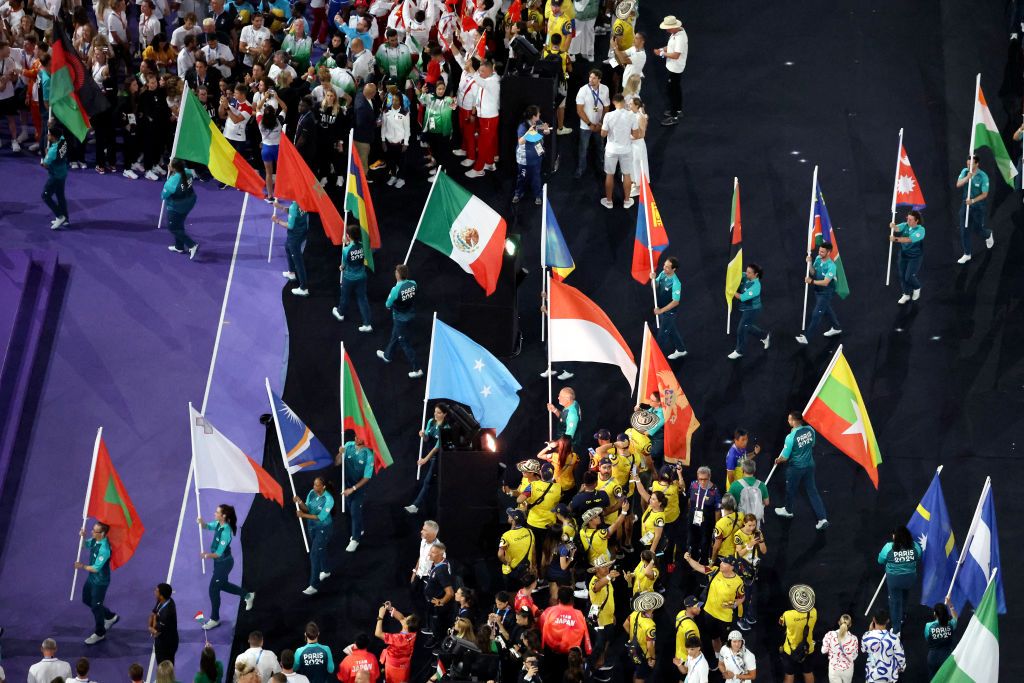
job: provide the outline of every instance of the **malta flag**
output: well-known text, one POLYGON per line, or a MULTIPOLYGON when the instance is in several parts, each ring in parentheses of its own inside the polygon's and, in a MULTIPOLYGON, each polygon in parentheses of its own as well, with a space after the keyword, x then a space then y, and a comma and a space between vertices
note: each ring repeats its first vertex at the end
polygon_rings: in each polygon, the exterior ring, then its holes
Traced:
POLYGON ((926 205, 924 197, 905 148, 901 145, 899 161, 899 169, 896 181, 896 206, 910 206, 914 209, 924 209, 926 205))
POLYGON ((86 515, 110 526, 108 534, 111 552, 111 569, 116 569, 126 563, 132 556, 139 543, 144 532, 144 527, 113 465, 102 435, 102 430, 97 434, 96 455, 90 479, 90 489, 87 501, 86 515))
POLYGON ((473 275, 479 285, 484 288, 488 296, 494 292, 501 268, 506 232, 506 222, 503 218, 480 199, 456 183, 443 171, 438 171, 414 238, 451 258, 465 271, 473 275))
POLYGON ((667 360, 653 336, 649 328, 645 322, 643 348, 639 376, 638 398, 644 400, 657 390, 664 411, 664 451, 666 460, 690 465, 690 453, 692 435, 700 425, 689 402, 667 360))
POLYGON ((738 290, 744 277, 743 266, 742 238, 740 200, 738 179, 734 177, 734 189, 731 214, 731 233, 730 256, 727 269, 725 289, 728 311, 731 314, 735 294, 738 290))
POLYGON ((296 201, 303 211, 319 213, 325 232, 335 246, 343 244, 344 223, 336 208, 326 192, 307 165, 292 142, 282 135, 276 172, 275 195, 280 198, 296 201))
POLYGON ((283 491, 279 483, 258 464, 221 433, 189 403, 189 407, 193 454, 197 487, 240 493, 257 493, 283 506, 283 491))
POLYGON ((977 78, 976 99, 973 120, 973 135, 975 152, 982 147, 988 147, 993 154, 999 171, 1008 185, 1013 188, 1017 170, 1014 162, 1010 157, 986 101, 980 85, 980 73, 977 78))
POLYGON ((882 460, 866 406, 854 376, 840 345, 803 412, 804 420, 838 449, 863 467, 867 472, 876 489, 878 488, 878 466, 882 460))
POLYGON ((578 361, 606 363, 619 366, 632 391, 635 386, 637 368, 632 351, 603 310, 575 288, 552 279, 550 285, 550 328, 549 351, 551 362, 578 361))
POLYGON ((658 208, 645 175, 641 174, 640 181, 640 204, 638 211, 631 271, 633 278, 642 284, 648 284, 650 280, 650 272, 655 271, 661 254, 669 246, 669 240, 658 208))

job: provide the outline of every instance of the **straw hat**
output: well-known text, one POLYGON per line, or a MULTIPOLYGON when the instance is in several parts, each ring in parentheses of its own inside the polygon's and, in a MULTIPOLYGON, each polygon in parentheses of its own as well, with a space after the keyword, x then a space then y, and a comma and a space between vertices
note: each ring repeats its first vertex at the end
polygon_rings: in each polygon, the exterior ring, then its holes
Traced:
POLYGON ((667 15, 664 19, 659 26, 660 29, 669 30, 682 28, 682 22, 673 15, 667 15))
POLYGON ((615 7, 615 14, 618 19, 625 20, 629 18, 633 13, 636 7, 636 3, 635 0, 620 0, 615 7))
POLYGON ((638 431, 645 433, 656 425, 658 421, 657 417, 652 411, 642 410, 637 410, 632 415, 630 419, 631 426, 638 431))
POLYGON ((595 573, 597 569, 614 566, 614 561, 606 552, 594 560, 591 568, 588 568, 588 572, 595 573))
POLYGON ((602 508, 595 507, 587 510, 582 514, 582 520, 584 524, 588 524, 591 520, 598 516, 602 514, 603 511, 602 508))
POLYGON ((530 473, 539 474, 541 467, 541 463, 539 460, 531 458, 523 461, 517 464, 517 469, 523 473, 530 473))
POLYGON ((638 612, 644 612, 656 610, 664 605, 664 597, 659 593, 651 591, 647 591, 642 593, 634 598, 632 604, 633 611, 638 612))
POLYGON ((797 584, 792 586, 789 592, 789 599, 794 610, 803 613, 808 613, 813 609, 815 602, 815 594, 813 589, 809 586, 805 584, 797 584))

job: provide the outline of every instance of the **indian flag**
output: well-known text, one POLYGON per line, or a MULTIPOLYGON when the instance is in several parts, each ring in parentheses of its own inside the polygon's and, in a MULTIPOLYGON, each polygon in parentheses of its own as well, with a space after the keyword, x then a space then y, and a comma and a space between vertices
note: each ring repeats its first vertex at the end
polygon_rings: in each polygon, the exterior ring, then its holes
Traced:
POLYGON ((1017 171, 1014 162, 1010 157, 988 106, 980 85, 980 73, 978 77, 977 94, 973 118, 973 135, 974 141, 973 150, 977 151, 980 147, 988 147, 993 154, 998 168, 1004 179, 1012 188, 1017 171))
POLYGON ((262 198, 264 186, 263 180, 231 145, 211 119, 193 91, 185 87, 171 156, 208 166, 211 174, 221 182, 262 198))
POLYGON ((432 186, 417 229, 415 238, 448 256, 464 270, 472 275, 489 296, 494 292, 502 263, 502 254, 506 233, 506 223, 504 219, 480 199, 456 183, 443 171, 439 171, 432 186))
POLYGON ((728 312, 731 314, 735 294, 741 285, 743 277, 743 263, 740 200, 738 178, 734 178, 734 191, 732 200, 731 221, 731 234, 730 259, 727 268, 725 294, 727 301, 728 312))
POLYGON ((864 401, 850 366, 844 356, 841 344, 803 412, 805 420, 838 449, 863 467, 877 490, 878 484, 878 466, 882 461, 879 449, 864 401))
POLYGON ((989 580, 988 586, 980 603, 957 647, 932 679, 932 683, 986 683, 999 680, 999 633, 997 608, 996 569, 989 580))

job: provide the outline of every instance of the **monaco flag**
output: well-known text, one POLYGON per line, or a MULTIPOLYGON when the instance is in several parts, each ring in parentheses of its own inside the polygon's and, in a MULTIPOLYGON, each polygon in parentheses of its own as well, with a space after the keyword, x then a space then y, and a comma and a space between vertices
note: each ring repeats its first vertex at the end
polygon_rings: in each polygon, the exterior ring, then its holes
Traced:
POLYGON ((279 483, 258 464, 221 433, 189 403, 193 454, 197 487, 240 493, 257 493, 283 506, 283 491, 279 483))
POLYGON ((667 462, 676 462, 686 465, 690 465, 690 451, 692 434, 701 426, 689 402, 667 360, 645 322, 643 348, 639 376, 638 400, 643 402, 654 392, 658 392, 664 415, 664 455, 667 462))
POLYGON ((926 205, 924 197, 905 148, 901 144, 899 163, 899 169, 896 181, 896 198, 895 205, 900 206, 910 206, 915 209, 923 209, 926 205))
POLYGON ((619 366, 632 391, 635 385, 637 367, 631 350, 603 310, 575 288, 552 279, 550 283, 550 328, 549 350, 551 362, 578 361, 606 363, 619 366))

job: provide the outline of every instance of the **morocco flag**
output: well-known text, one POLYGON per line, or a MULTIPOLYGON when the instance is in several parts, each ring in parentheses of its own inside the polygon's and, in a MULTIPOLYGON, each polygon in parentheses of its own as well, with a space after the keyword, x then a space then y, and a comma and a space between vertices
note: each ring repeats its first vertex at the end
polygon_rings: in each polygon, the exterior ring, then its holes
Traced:
POLYGON ((488 296, 494 292, 502 264, 502 255, 506 233, 506 222, 501 216, 481 200, 455 182, 444 171, 438 171, 414 238, 448 256, 467 272, 472 274, 480 286, 484 288, 488 296))
POLYGON ((816 183, 814 189, 813 224, 810 247, 814 249, 818 248, 822 242, 826 241, 832 244, 831 258, 834 262, 836 267, 836 293, 841 298, 846 298, 849 294, 849 287, 841 257, 836 235, 832 226, 819 183, 816 183))
POLYGON ((1014 179, 1017 173, 1014 161, 1010 158, 998 128, 995 123, 980 86, 980 73, 977 82, 977 94, 974 111, 972 136, 974 143, 973 147, 975 152, 982 147, 987 147, 992 151, 998 168, 1004 179, 1011 188, 1014 186, 1014 179))
POLYGON ((901 145, 897 179, 896 180, 896 199, 895 203, 897 206, 908 205, 915 209, 923 209, 926 205, 924 196, 911 165, 906 149, 901 145))
POLYGON ((665 460, 690 465, 690 451, 692 434, 698 429, 700 425, 689 402, 667 360, 645 322, 643 348, 639 376, 638 401, 646 400, 655 390, 659 393, 664 415, 663 431, 665 460))
POLYGON ((381 432, 350 357, 342 345, 341 394, 341 410, 343 423, 342 427, 343 441, 345 430, 352 430, 366 443, 367 447, 373 450, 375 458, 374 471, 378 472, 394 463, 392 457, 381 432))
POLYGON ((741 225, 740 197, 738 179, 734 177, 734 191, 732 200, 730 257, 728 261, 725 288, 725 294, 727 301, 728 311, 731 315, 734 297, 742 282, 743 278, 742 230, 741 225))
POLYGON ((344 223, 337 209, 292 142, 282 134, 276 171, 275 196, 297 202, 302 210, 319 214, 325 232, 335 246, 343 244, 344 223))
POLYGON ((878 465, 883 462, 862 395, 840 345, 827 369, 803 412, 805 420, 838 449, 863 467, 877 490, 878 484, 878 465))
POLYGON ((111 569, 116 569, 124 564, 132 557, 144 532, 144 527, 114 467, 100 430, 96 442, 96 454, 90 480, 90 488, 88 496, 85 516, 93 518, 110 527, 108 534, 111 551, 111 569))

